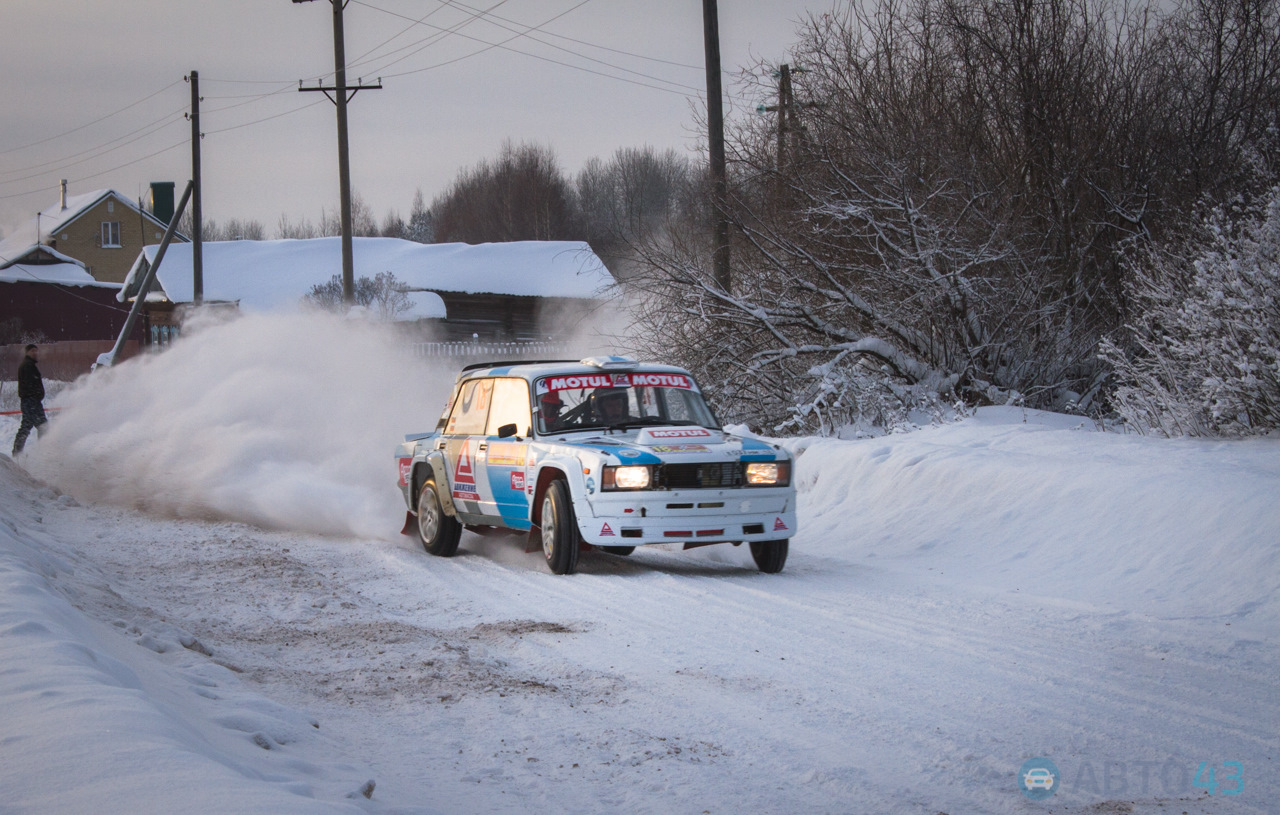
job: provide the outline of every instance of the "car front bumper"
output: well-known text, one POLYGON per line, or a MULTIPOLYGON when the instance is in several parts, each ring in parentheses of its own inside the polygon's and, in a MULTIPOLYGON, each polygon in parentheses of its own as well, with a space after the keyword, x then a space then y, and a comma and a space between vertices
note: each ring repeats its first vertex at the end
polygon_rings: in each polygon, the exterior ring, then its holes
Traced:
POLYGON ((599 492, 589 496, 585 507, 579 505, 577 515, 578 526, 584 542, 598 546, 637 546, 662 543, 705 544, 729 541, 764 541, 791 538, 796 532, 795 494, 791 487, 751 488, 599 492))

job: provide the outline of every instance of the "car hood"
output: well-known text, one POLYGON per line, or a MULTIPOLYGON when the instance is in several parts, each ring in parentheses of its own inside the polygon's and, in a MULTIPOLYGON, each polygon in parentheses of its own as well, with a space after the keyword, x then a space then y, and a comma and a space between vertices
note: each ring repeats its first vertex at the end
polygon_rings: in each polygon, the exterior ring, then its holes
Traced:
POLYGON ((564 438, 559 441, 572 447, 586 448, 615 457, 620 464, 657 464, 683 460, 702 462, 743 461, 769 461, 788 458, 785 452, 765 442, 708 428, 685 426, 639 428, 564 438))

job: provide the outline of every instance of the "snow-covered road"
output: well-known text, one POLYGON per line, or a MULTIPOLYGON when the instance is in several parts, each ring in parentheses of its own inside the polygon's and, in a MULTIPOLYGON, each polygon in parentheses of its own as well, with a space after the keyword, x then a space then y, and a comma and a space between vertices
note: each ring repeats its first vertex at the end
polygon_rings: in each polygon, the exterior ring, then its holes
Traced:
MULTIPOLYGON (((7 719, 0 727, 0 811, 266 812, 815 812, 852 813, 1275 812, 1280 722, 1280 546, 1280 442, 1169 442, 1095 431, 1077 419, 990 408, 958 424, 862 442, 797 440, 801 530, 782 575, 761 575, 742 549, 642 550, 627 558, 589 552, 573 577, 556 577, 515 538, 465 536, 457 558, 435 559, 399 535, 393 501, 382 536, 263 530, 198 507, 199 520, 157 517, 120 502, 92 504, 46 460, 42 483, 0 458, 0 700, 7 719), (1018 788, 1018 767, 1042 755, 1061 770, 1054 796, 1031 802, 1018 788)), ((50 435, 27 464, 39 473, 41 456, 69 448, 50 435)), ((385 487, 393 495, 394 464, 387 454, 385 487)), ((382 489, 355 479, 348 488, 357 493, 382 489)), ((306 496, 280 488, 299 509, 306 496)))

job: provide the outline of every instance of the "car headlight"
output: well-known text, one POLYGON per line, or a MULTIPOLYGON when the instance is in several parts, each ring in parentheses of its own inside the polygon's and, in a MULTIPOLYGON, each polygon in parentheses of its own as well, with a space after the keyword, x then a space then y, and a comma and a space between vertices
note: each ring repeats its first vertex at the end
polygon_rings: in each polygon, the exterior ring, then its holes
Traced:
POLYGON ((745 465, 744 476, 745 483, 749 486, 785 486, 789 483, 790 471, 790 461, 773 461, 771 462, 750 462, 745 465))
POLYGON ((651 482, 651 470, 650 466, 634 465, 625 466, 605 466, 602 471, 602 490, 638 490, 649 489, 651 482))

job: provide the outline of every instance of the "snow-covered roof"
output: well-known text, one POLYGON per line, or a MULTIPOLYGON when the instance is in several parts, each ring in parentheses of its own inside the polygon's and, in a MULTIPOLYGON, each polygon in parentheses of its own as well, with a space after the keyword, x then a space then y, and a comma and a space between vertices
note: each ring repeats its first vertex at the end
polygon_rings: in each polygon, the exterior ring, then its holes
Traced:
MULTIPOLYGON (((427 289, 410 295, 427 294, 433 291, 589 299, 600 298, 616 281, 585 242, 540 241, 482 244, 423 244, 395 238, 353 238, 354 272, 356 279, 388 272, 409 289, 427 289)), ((238 300, 244 309, 267 310, 295 307, 314 285, 326 283, 342 272, 340 237, 296 240, 210 242, 202 244, 203 296, 210 300, 238 300)), ((156 278, 170 300, 189 303, 193 298, 192 244, 171 244, 165 254, 156 278)), ((145 262, 153 261, 159 246, 146 246, 125 281, 124 292, 132 291, 145 262)), ((429 296, 417 299, 429 303, 429 296)))
POLYGON ((14 260, 19 252, 37 241, 53 236, 108 196, 112 196, 135 213, 140 213, 164 228, 165 224, 157 219, 150 213, 140 209, 136 203, 128 197, 112 189, 101 189, 77 195, 68 195, 65 210, 60 200, 41 211, 37 217, 33 217, 11 231, 8 237, 0 241, 0 263, 14 260))
POLYGON ((9 261, 0 260, 0 283, 27 282, 77 286, 92 286, 119 289, 121 284, 98 281, 88 273, 85 264, 46 246, 32 245, 9 261), (55 262, 34 262, 42 255, 55 262))

